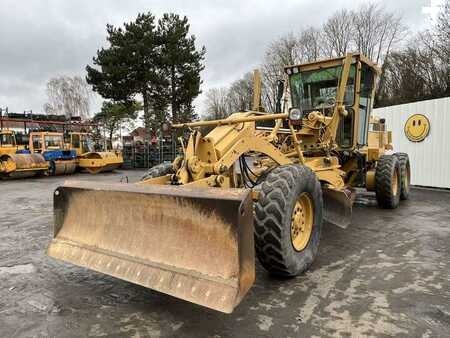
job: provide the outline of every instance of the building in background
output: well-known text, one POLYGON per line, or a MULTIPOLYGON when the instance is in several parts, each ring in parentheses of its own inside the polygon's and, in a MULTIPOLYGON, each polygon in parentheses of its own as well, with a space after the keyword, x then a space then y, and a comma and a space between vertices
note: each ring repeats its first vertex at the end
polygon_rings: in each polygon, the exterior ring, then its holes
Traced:
POLYGON ((387 127, 393 134, 393 143, 395 151, 408 153, 410 158, 412 175, 411 180, 412 185, 441 188, 450 188, 450 97, 417 102, 374 109, 374 115, 386 119, 387 127))

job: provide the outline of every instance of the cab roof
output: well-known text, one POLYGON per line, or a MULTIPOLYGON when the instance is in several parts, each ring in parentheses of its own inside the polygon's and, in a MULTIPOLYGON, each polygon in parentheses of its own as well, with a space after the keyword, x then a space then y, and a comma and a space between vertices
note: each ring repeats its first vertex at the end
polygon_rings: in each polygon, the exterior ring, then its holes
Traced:
MULTIPOLYGON (((296 68, 301 71, 315 70, 317 69, 330 67, 340 65, 344 60, 346 56, 337 57, 333 58, 325 59, 294 65, 289 65, 284 67, 286 74, 290 70, 296 68)), ((381 73, 381 68, 375 63, 361 53, 357 52, 358 53, 347 53, 352 55, 353 62, 359 61, 366 64, 375 71, 379 74, 381 73)))

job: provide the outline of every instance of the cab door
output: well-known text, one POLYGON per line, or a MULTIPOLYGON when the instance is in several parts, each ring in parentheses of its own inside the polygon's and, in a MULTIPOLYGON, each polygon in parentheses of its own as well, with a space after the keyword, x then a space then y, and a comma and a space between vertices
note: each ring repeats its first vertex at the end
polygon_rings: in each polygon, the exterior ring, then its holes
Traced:
POLYGON ((361 71, 361 80, 359 100, 359 114, 357 136, 357 145, 362 146, 367 145, 368 139, 368 132, 370 116, 372 112, 373 107, 375 82, 375 77, 374 70, 366 64, 362 62, 361 71))

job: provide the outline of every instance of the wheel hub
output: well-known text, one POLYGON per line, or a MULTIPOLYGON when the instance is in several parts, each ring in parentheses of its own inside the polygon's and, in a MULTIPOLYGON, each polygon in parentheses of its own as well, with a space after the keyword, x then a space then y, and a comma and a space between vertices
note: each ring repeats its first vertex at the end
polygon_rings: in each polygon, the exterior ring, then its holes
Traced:
POLYGON ((293 247, 298 251, 301 251, 305 249, 310 239, 312 231, 313 223, 313 205, 311 197, 306 193, 302 193, 296 203, 292 212, 291 225, 291 239, 293 247))

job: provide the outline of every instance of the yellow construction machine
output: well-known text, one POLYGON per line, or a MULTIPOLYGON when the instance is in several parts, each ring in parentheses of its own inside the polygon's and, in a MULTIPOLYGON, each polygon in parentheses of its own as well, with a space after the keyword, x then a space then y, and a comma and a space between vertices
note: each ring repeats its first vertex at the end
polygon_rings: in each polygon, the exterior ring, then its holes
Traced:
POLYGON ((34 131, 29 133, 29 149, 32 154, 41 154, 48 164, 48 174, 52 176, 57 175, 66 175, 73 174, 77 167, 77 160, 75 151, 66 148, 64 141, 64 136, 62 132, 39 131, 34 131))
POLYGON ((260 82, 255 80, 254 110, 234 114, 226 119, 179 124, 172 128, 188 128, 192 131, 187 142, 181 142, 183 154, 170 165, 164 164, 152 168, 139 184, 107 184, 84 182, 70 182, 56 189, 54 196, 54 237, 48 248, 48 255, 119 278, 223 312, 231 313, 255 281, 255 255, 269 273, 284 276, 295 276, 307 270, 317 254, 324 220, 345 228, 349 224, 356 188, 363 188, 374 192, 381 208, 397 208, 401 199, 408 199, 410 172, 407 154, 391 154, 391 133, 386 131, 384 121, 370 118, 379 68, 361 54, 355 53, 334 59, 285 67, 289 87, 280 82, 277 109, 275 113, 260 112, 260 82), (205 126, 214 126, 214 130, 203 136, 199 129, 205 126))
POLYGON ((45 160, 40 154, 32 154, 23 147, 17 144, 15 132, 11 130, 0 130, 0 178, 20 178, 33 176, 46 173, 48 168, 47 162, 45 160))
POLYGON ((122 155, 119 151, 113 152, 109 151, 97 152, 93 150, 93 141, 88 133, 78 132, 70 132, 70 148, 75 150, 78 158, 78 166, 92 174, 96 174, 102 172, 107 172, 112 171, 120 167, 123 163, 123 159, 122 155))

